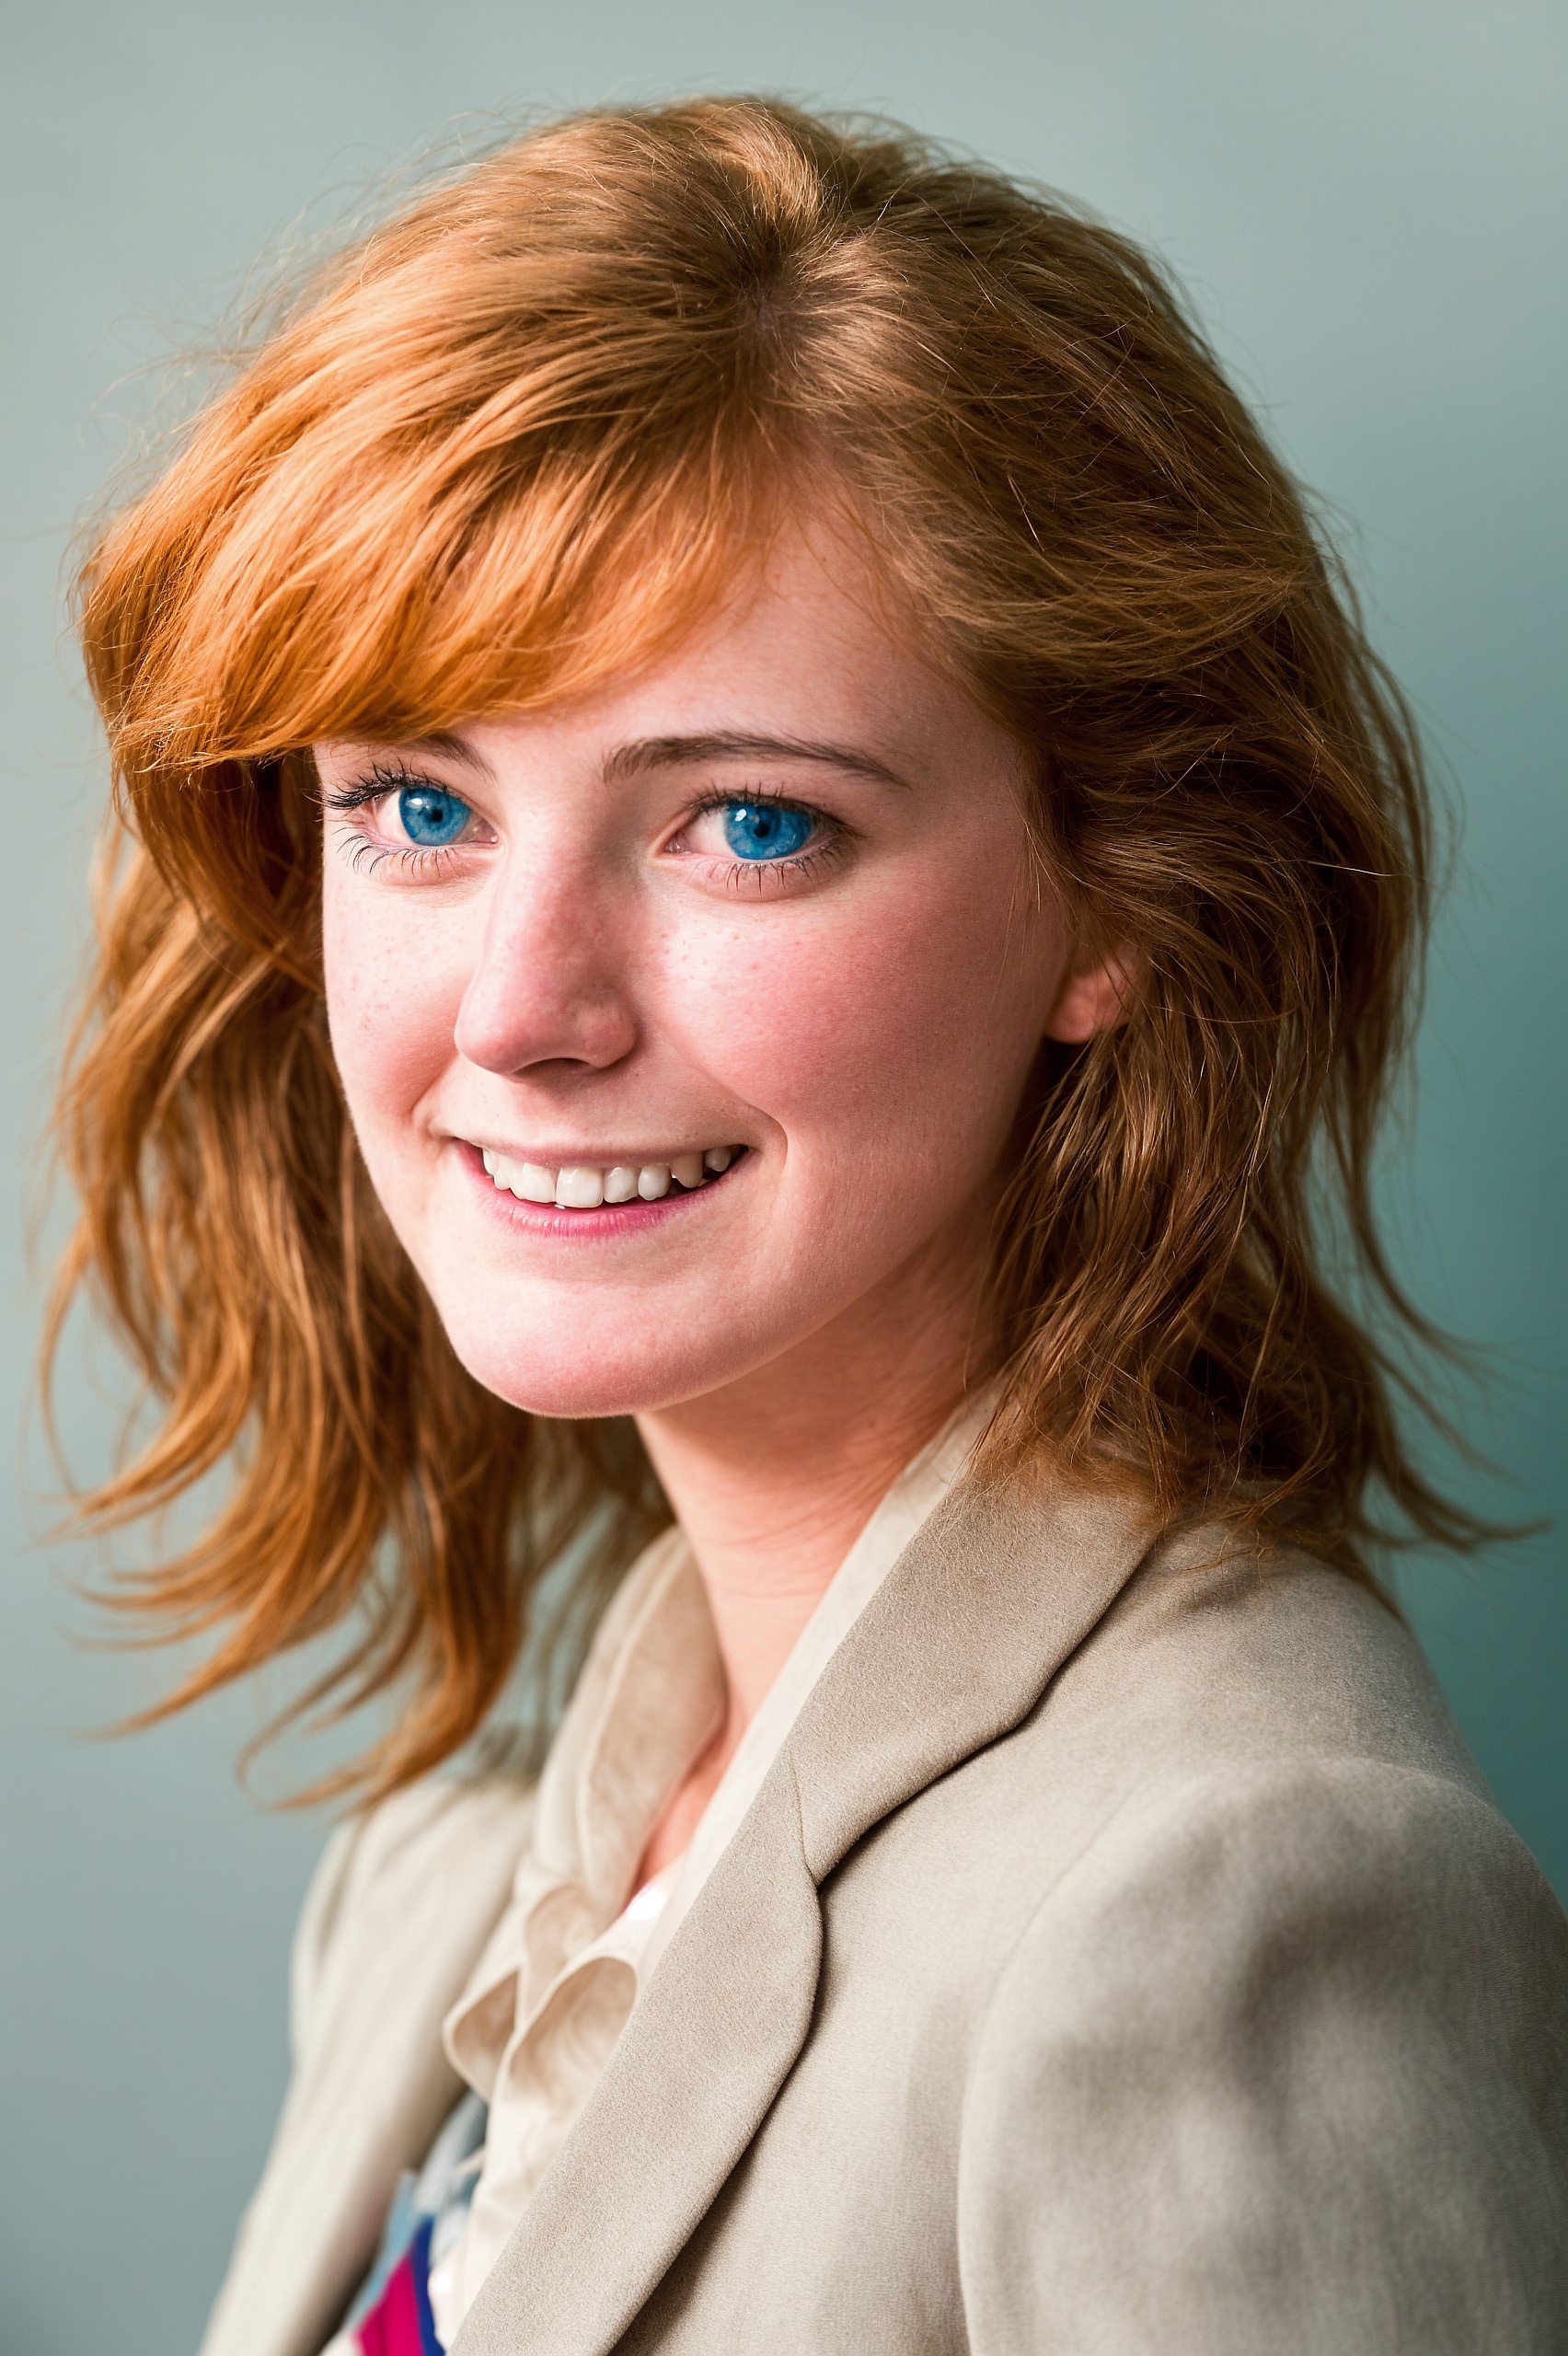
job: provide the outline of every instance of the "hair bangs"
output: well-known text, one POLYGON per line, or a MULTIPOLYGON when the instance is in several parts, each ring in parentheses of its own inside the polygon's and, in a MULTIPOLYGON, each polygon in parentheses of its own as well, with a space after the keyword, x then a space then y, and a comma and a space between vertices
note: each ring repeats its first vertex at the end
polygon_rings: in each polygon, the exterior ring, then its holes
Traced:
POLYGON ((478 716, 579 695, 653 657, 691 629, 760 558, 778 510, 778 465, 745 422, 720 413, 651 421, 636 445, 611 426, 596 443, 581 432, 464 448, 473 437, 430 429, 421 442, 387 433, 368 448, 334 431, 293 439, 225 496, 198 445, 165 494, 125 518, 87 562, 81 618, 120 779, 141 816, 149 795, 225 764, 264 764, 329 736, 389 741, 432 733, 478 716), (158 574, 133 660, 95 622, 127 571, 158 574), (189 557, 186 518, 167 512, 179 490, 207 520, 199 558, 189 557))

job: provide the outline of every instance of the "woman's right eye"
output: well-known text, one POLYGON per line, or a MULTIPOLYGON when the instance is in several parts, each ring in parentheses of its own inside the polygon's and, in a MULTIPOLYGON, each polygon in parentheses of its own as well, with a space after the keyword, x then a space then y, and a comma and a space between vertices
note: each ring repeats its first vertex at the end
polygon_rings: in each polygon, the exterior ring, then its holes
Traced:
POLYGON ((469 804, 451 791, 426 782, 401 787, 397 797, 398 818, 410 844, 419 849, 441 849, 454 844, 461 838, 474 814, 469 804))

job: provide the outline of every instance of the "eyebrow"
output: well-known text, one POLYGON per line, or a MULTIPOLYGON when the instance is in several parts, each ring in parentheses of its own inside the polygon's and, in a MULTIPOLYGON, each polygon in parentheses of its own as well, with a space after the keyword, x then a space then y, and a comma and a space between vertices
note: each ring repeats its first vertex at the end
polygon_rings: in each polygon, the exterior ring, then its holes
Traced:
MULTIPOLYGON (((618 782, 649 770, 720 760, 787 760, 827 767, 906 790, 909 781, 865 751, 824 742, 744 733, 725 732, 684 735, 667 735, 631 741, 612 750, 602 767, 605 783, 618 782)), ((492 775, 489 763, 455 733, 439 730, 404 743, 397 749, 414 756, 435 755, 485 777, 492 775)))
POLYGON ((401 743, 395 749, 416 756, 435 755, 487 777, 491 774, 490 765, 457 734, 447 731, 435 731, 428 734, 401 743))
POLYGON ((833 768, 901 788, 907 787, 907 780, 869 754, 858 749, 815 741, 749 733, 718 733, 686 736, 669 735, 639 740, 621 745, 607 756, 603 769, 606 782, 617 781, 646 770, 719 760, 789 760, 833 768))

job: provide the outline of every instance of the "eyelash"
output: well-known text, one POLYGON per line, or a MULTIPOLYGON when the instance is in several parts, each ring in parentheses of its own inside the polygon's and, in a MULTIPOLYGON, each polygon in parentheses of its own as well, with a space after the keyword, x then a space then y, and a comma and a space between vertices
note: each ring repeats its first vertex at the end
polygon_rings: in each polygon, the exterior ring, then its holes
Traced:
MULTIPOLYGON (((817 806, 762 786, 739 786, 709 793, 692 806, 682 822, 681 832, 701 817, 741 803, 772 803, 808 813, 823 837, 802 851, 770 860, 732 860, 719 870, 719 878, 726 889, 739 891, 751 880, 760 891, 767 878, 792 874, 811 882, 830 870, 842 860, 852 829, 817 806)), ((362 780, 324 792, 325 808, 347 819, 408 787, 440 783, 398 765, 376 763, 362 780)), ((355 872, 374 875, 391 858, 407 875, 425 876, 449 866, 460 845, 431 847, 374 843, 362 835, 348 853, 355 872)))
MULTIPOLYGON (((322 798, 326 809, 350 819, 358 812, 375 807, 393 793, 416 786, 439 786, 439 781, 396 764, 375 763, 361 781, 327 791, 322 798)), ((372 842, 362 834, 348 853, 354 872, 375 875, 389 859, 395 860, 406 875, 427 877, 449 865, 460 845, 432 847, 372 842)))
POLYGON ((682 832, 702 816, 743 803, 768 803, 807 812, 823 836, 804 850, 770 860, 733 860, 719 871, 725 888, 739 891, 752 878, 760 891, 766 878, 791 873, 812 881, 841 861, 852 830, 830 814, 795 796, 782 794, 765 787, 738 787, 711 793, 694 804, 683 823, 682 832))

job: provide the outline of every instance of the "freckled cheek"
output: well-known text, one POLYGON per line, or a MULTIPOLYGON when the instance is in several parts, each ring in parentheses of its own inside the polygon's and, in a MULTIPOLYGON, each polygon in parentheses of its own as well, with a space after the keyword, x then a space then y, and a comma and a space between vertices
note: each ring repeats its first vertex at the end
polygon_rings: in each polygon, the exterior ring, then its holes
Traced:
POLYGON ((1006 955, 1006 910, 992 924, 953 924, 951 902, 926 907, 907 902, 858 909, 855 919, 763 943, 737 940, 724 958, 698 962, 687 971, 683 1023, 695 1055, 729 1087, 801 1141, 811 1138, 837 1153, 901 1147, 967 1126, 991 1131, 1006 1126, 1039 1038, 1038 995, 1018 958, 1006 955))
POLYGON ((464 970, 438 931, 394 919, 398 912, 335 902, 329 890, 323 904, 323 945, 329 1020, 333 1050, 352 1116, 362 1135, 398 1130, 454 1057, 454 1029, 462 995, 464 970))

